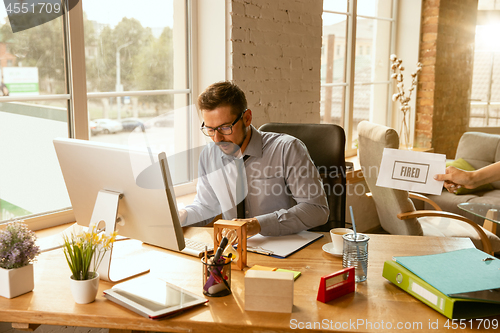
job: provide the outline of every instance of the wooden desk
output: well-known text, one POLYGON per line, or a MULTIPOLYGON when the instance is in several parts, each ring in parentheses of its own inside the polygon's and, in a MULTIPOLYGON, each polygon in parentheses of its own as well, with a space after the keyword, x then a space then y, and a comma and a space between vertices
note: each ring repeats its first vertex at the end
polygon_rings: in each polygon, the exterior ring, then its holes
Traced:
MULTIPOLYGON (((83 305, 76 304, 72 298, 69 287, 69 271, 61 249, 41 254, 35 266, 35 291, 10 300, 0 297, 0 321, 8 322, 107 328, 112 332, 135 330, 170 332, 285 332, 316 323, 317 327, 311 326, 311 331, 381 331, 380 325, 411 325, 415 327, 406 331, 429 332, 428 325, 437 321, 441 330, 448 319, 395 286, 382 277, 383 262, 397 255, 423 255, 473 247, 472 242, 465 238, 451 238, 385 235, 370 235, 369 252, 368 281, 356 285, 356 292, 325 304, 316 300, 320 277, 343 268, 341 260, 322 251, 321 246, 329 241, 328 235, 286 259, 278 259, 249 253, 248 262, 250 266, 256 264, 301 271, 303 275, 297 279, 294 286, 294 305, 292 314, 253 312, 244 312, 244 272, 234 270, 232 274, 232 295, 220 298, 210 298, 208 305, 199 307, 169 319, 155 321, 144 318, 102 297, 102 291, 111 287, 112 283, 101 281, 98 296, 94 303, 83 305)), ((130 250, 139 254, 153 265, 151 274, 158 274, 172 283, 201 295, 202 287, 202 268, 200 259, 140 244, 137 249, 124 241, 116 243, 118 251, 130 250)), ((201 229, 206 237, 210 235, 207 229, 201 229)))

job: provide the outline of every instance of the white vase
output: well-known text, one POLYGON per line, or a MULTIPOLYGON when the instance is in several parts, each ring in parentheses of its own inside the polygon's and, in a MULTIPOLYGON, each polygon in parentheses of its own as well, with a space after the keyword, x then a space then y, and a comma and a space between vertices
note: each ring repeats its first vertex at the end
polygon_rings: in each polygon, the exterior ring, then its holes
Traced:
POLYGON ((73 280, 73 274, 70 278, 70 288, 74 299, 76 303, 81 304, 85 304, 90 303, 94 301, 96 297, 99 285, 99 273, 95 272, 94 278, 86 280, 73 280))
POLYGON ((27 264, 29 265, 20 268, 10 269, 6 269, 0 268, 0 296, 8 298, 13 298, 31 291, 34 289, 34 275, 33 264, 27 264))

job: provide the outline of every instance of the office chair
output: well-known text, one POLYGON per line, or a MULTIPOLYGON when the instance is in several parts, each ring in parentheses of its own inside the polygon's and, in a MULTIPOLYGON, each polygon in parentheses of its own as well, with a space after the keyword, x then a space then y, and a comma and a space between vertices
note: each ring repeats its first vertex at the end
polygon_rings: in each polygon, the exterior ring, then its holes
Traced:
POLYGON ((364 178, 371 192, 382 228, 391 234, 404 235, 436 236, 447 237, 469 237, 476 247, 490 254, 500 251, 500 238, 465 217, 453 213, 441 211, 439 206, 425 196, 413 194, 406 191, 376 186, 381 161, 384 148, 399 149, 399 137, 394 129, 365 121, 358 123, 358 138, 359 144, 358 155, 364 178), (431 204, 436 210, 416 210, 410 198, 421 199, 431 204))
POLYGON ((328 231, 333 228, 340 227, 345 227, 346 187, 345 144, 345 137, 344 130, 339 126, 331 124, 303 124, 281 123, 268 123, 261 126, 259 130, 265 132, 285 133, 295 137, 302 141, 305 145, 315 165, 320 172, 326 194, 330 212, 328 220, 325 224, 309 230, 320 231, 328 231))

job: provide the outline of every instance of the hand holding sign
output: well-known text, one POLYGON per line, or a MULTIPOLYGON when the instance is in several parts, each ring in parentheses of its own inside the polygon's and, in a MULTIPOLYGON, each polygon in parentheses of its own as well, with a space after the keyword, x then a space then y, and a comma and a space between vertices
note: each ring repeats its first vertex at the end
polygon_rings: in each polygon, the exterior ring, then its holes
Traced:
POLYGON ((445 168, 446 156, 442 154, 437 154, 413 151, 385 148, 383 154, 378 177, 376 185, 378 186, 423 193, 440 195, 442 190, 443 181, 438 181, 434 179, 434 175, 444 173, 445 168))

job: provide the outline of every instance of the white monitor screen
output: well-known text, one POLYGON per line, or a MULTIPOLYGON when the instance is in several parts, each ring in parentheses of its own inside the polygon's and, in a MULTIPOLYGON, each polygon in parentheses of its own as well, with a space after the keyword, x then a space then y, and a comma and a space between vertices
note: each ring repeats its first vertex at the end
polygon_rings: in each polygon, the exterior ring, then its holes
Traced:
POLYGON ((154 153, 148 150, 133 149, 127 146, 73 139, 57 139, 53 140, 62 172, 70 198, 77 223, 84 226, 89 226, 98 193, 103 190, 121 193, 123 197, 119 201, 117 218, 120 222, 116 227, 119 235, 129 237, 153 245, 177 251, 184 249, 184 239, 179 220, 176 202, 165 153, 154 153))

